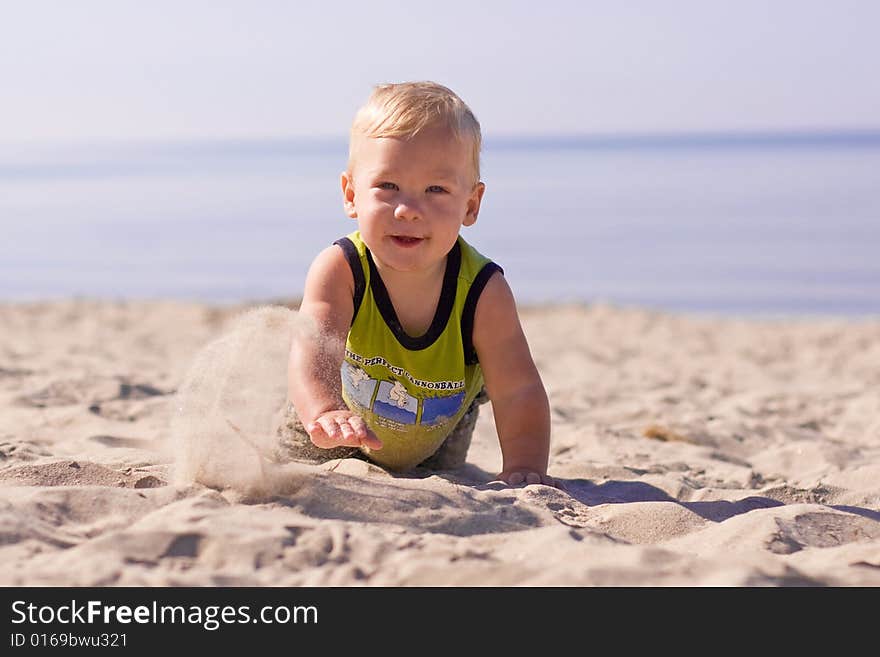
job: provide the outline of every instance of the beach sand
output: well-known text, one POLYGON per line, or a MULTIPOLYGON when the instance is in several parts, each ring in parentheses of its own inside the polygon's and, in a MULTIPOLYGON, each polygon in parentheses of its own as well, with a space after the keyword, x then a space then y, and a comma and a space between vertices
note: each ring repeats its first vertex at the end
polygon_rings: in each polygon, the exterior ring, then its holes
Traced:
POLYGON ((550 398, 553 424, 550 470, 565 486, 506 488, 491 481, 502 465, 490 407, 484 405, 466 466, 456 471, 394 475, 358 459, 343 459, 319 465, 266 465, 258 454, 272 439, 284 382, 283 339, 292 310, 169 302, 65 301, 0 305, 0 584, 7 586, 413 586, 699 586, 880 586, 880 320, 744 320, 688 316, 603 305, 528 307, 521 310, 524 327, 550 398), (256 346, 242 340, 242 326, 255 327, 256 346))

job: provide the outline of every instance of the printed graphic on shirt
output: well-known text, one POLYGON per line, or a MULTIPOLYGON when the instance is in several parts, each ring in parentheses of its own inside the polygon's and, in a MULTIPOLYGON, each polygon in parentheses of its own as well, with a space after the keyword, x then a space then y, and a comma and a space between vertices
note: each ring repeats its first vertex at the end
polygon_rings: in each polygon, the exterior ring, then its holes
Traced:
POLYGON ((347 350, 345 355, 354 361, 344 360, 341 371, 344 395, 350 406, 372 412, 374 421, 383 427, 401 432, 414 425, 420 425, 431 431, 440 429, 460 412, 465 400, 464 381, 428 381, 419 379, 404 369, 387 362, 383 357, 364 358, 347 350), (382 365, 390 375, 385 381, 372 378, 362 367, 382 365), (424 398, 416 391, 416 396, 404 385, 404 381, 413 384, 424 391, 424 398))
POLYGON ((423 407, 421 419, 421 423, 427 425, 435 425, 444 423, 456 415, 462 407, 466 395, 462 392, 451 396, 427 398, 423 400, 423 407))
POLYGON ((343 362, 342 370, 343 378, 343 383, 348 398, 355 403, 366 409, 370 409, 372 405, 372 399, 378 383, 376 380, 370 378, 361 368, 354 366, 347 362, 343 362))
POLYGON ((451 381, 430 381, 417 378, 405 369, 387 361, 381 356, 366 358, 346 348, 345 354, 347 358, 363 367, 369 367, 378 365, 384 367, 392 376, 404 378, 414 385, 429 391, 459 391, 464 389, 465 383, 464 379, 451 381))
POLYGON ((379 386, 372 410, 377 415, 394 420, 403 424, 416 424, 419 400, 409 394, 404 386, 398 381, 381 381, 379 386))

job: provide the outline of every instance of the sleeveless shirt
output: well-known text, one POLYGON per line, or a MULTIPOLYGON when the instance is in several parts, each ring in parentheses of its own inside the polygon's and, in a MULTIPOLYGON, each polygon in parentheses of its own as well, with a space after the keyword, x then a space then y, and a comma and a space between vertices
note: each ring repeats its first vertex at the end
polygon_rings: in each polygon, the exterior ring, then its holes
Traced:
POLYGON ((343 251, 354 276, 354 314, 347 338, 341 373, 343 398, 350 410, 362 416, 384 445, 380 450, 363 449, 374 462, 394 470, 407 470, 433 454, 451 432, 482 388, 483 378, 472 340, 473 321, 477 300, 492 274, 502 268, 477 251, 460 237, 448 254, 440 298, 431 325, 423 335, 414 338, 404 331, 368 248, 356 231, 334 242, 343 251))

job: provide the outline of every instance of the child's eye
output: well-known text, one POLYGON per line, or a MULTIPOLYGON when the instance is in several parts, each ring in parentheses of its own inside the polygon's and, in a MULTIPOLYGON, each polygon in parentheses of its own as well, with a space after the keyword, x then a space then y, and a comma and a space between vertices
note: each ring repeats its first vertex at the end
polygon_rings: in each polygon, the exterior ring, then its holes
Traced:
POLYGON ((429 192, 436 193, 441 193, 447 191, 443 187, 436 185, 432 185, 427 188, 428 193, 429 192))
POLYGON ((382 182, 377 185, 378 189, 389 190, 395 190, 397 189, 397 185, 393 183, 389 182, 382 182))

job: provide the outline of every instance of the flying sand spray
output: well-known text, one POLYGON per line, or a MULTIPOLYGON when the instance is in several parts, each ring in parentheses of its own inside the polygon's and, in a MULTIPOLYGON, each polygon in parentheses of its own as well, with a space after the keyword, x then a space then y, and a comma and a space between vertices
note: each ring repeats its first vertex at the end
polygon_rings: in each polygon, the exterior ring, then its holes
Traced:
POLYGON ((249 311, 236 318, 229 332, 207 345, 197 353, 177 392, 175 412, 171 422, 170 435, 174 456, 174 480, 182 484, 196 482, 216 489, 232 489, 248 495, 278 494, 295 490, 303 481, 306 469, 302 466, 278 463, 274 457, 277 441, 276 430, 287 403, 287 368, 290 344, 296 332, 309 330, 308 324, 297 312, 282 306, 264 306, 249 311))

